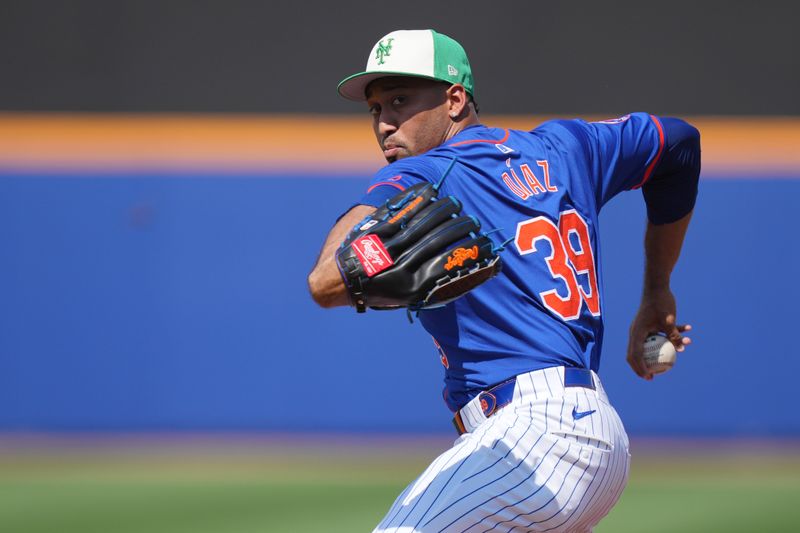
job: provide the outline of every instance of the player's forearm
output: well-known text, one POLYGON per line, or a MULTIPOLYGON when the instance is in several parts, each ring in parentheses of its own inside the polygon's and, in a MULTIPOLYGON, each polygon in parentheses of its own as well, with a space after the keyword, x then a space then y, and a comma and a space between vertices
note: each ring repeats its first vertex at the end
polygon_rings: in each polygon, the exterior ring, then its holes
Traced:
POLYGON ((329 233, 317 262, 307 280, 310 294, 317 304, 326 308, 350 305, 349 296, 336 263, 335 257, 336 251, 349 232, 356 223, 370 213, 374 211, 375 207, 360 205, 352 209, 339 220, 329 233))
POLYGON ((661 290, 669 287, 672 272, 679 258, 692 213, 691 212, 673 223, 657 225, 649 222, 647 227, 645 239, 645 260, 644 293, 661 290))
MULTIPOLYGON (((317 304, 326 308, 342 306, 349 304, 348 296, 341 278, 337 269, 335 275, 331 275, 331 268, 323 268, 320 270, 316 270, 311 273, 308 278, 309 291, 317 304)), ((335 263, 332 268, 336 269, 335 263)))
POLYGON ((325 244, 316 265, 308 277, 308 285, 310 293, 315 302, 322 307, 327 308, 348 305, 349 301, 347 292, 335 261, 335 252, 338 247, 336 239, 339 236, 331 236, 325 244))

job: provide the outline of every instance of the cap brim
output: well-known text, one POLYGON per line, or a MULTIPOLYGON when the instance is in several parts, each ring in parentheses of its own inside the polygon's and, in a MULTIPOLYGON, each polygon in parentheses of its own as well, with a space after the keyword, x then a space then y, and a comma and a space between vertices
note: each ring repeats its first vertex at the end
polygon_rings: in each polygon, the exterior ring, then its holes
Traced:
POLYGON ((339 94, 346 99, 354 101, 366 101, 366 87, 374 80, 385 77, 398 76, 421 78, 436 81, 448 82, 433 77, 416 74, 411 74, 407 72, 385 71, 377 72, 373 71, 371 72, 363 72, 355 74, 346 78, 339 84, 337 89, 339 94))

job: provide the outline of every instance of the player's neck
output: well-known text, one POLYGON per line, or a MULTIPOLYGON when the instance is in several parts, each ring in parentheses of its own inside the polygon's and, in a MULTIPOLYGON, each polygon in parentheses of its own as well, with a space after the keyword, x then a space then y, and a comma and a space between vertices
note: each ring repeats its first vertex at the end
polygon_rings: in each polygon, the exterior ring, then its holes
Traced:
POLYGON ((475 113, 470 113, 468 116, 457 120, 454 119, 447 131, 445 137, 444 142, 448 141, 457 135, 466 128, 476 125, 480 125, 480 121, 475 113))

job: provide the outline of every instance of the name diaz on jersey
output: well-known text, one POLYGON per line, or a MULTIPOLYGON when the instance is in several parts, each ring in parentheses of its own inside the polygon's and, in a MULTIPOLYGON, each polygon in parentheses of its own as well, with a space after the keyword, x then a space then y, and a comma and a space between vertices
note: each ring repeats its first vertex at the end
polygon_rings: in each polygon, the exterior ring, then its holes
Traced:
POLYGON ((543 169, 544 185, 538 180, 528 163, 519 164, 519 170, 523 177, 522 181, 519 176, 511 164, 511 158, 507 158, 506 163, 508 171, 502 173, 502 180, 514 194, 524 200, 541 193, 550 192, 557 192, 558 188, 552 185, 549 170, 549 165, 547 160, 539 160, 535 163, 543 169))

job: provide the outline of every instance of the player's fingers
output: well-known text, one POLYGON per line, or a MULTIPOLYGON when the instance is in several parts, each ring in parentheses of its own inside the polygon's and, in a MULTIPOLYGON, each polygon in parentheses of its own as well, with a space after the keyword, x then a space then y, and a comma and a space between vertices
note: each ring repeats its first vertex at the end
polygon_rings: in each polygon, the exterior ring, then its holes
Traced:
POLYGON ((628 357, 627 361, 629 365, 635 374, 644 379, 648 381, 651 377, 644 366, 640 358, 634 358, 628 357))
POLYGON ((640 362, 641 370, 636 374, 643 379, 647 381, 651 381, 652 380, 654 375, 648 371, 644 365, 643 361, 641 364, 640 362))
POLYGON ((643 359, 643 345, 648 333, 647 329, 639 326, 635 322, 631 327, 629 335, 629 339, 626 360, 634 373, 646 380, 652 380, 652 375, 648 370, 643 359))
POLYGON ((635 374, 641 377, 645 377, 645 374, 643 366, 641 363, 641 357, 636 355, 633 350, 632 347, 633 342, 631 341, 628 348, 627 353, 626 360, 629 365, 635 374))
MULTIPOLYGON (((677 352, 681 352, 685 349, 685 345, 688 344, 685 340, 688 337, 683 337, 676 328, 666 336, 675 347, 677 352)), ((691 341, 689 338, 689 344, 691 341)))
POLYGON ((675 316, 672 314, 668 314, 664 320, 664 332, 669 340, 675 347, 678 352, 684 351, 686 343, 681 333, 691 329, 691 325, 676 325, 675 320, 675 316))
MULTIPOLYGON (((677 328, 679 332, 684 333, 692 331, 692 326, 688 324, 678 325, 677 328)), ((681 342, 684 347, 692 343, 692 339, 684 335, 681 339, 681 342)))
POLYGON ((649 381, 653 379, 653 375, 647 368, 642 358, 639 358, 632 361, 628 361, 630 365, 636 374, 644 380, 649 381))

